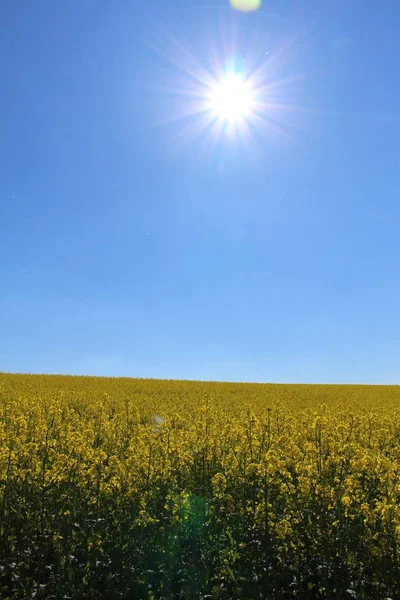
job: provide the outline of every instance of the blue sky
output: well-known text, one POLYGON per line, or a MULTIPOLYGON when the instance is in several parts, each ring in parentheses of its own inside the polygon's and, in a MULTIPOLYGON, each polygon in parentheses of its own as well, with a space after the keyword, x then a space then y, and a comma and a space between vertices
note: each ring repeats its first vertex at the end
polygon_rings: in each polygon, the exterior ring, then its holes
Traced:
POLYGON ((245 14, 232 10, 227 0, 137 0, 58 2, 44 0, 1 3, 0 68, 0 371, 247 381, 396 383, 400 380, 399 174, 400 82, 398 74, 400 4, 396 1, 345 0, 264 0, 261 10, 245 14), (257 83, 258 114, 237 125, 234 132, 200 108, 199 89, 228 68, 257 83))

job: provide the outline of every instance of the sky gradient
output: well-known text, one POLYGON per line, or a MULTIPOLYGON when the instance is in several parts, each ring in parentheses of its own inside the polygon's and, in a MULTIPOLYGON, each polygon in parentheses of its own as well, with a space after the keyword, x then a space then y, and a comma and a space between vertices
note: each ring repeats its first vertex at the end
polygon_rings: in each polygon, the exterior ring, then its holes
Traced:
POLYGON ((400 150, 400 81, 398 74, 400 4, 395 0, 378 4, 369 0, 264 1, 260 10, 245 14, 233 10, 227 0, 117 0, 6 2, 1 4, 0 67, 0 367, 1 371, 270 382, 400 383, 400 150), (262 111, 232 133, 199 109, 199 90, 205 81, 228 67, 258 80, 262 111))

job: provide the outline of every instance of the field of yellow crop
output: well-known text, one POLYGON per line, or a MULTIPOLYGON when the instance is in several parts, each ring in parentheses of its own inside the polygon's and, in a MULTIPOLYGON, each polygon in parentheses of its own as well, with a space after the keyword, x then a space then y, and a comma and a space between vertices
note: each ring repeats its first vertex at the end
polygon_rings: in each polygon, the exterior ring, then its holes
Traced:
POLYGON ((376 599, 400 598, 400 387, 242 384, 0 374, 0 598, 24 599, 208 599, 365 598, 376 599))

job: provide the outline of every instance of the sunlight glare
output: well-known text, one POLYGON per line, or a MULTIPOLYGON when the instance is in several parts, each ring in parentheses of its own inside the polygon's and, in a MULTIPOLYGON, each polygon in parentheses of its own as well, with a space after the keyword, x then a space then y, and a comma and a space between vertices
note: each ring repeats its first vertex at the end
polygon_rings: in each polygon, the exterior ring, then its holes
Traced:
POLYGON ((252 91, 247 82, 239 74, 231 73, 213 85, 210 94, 210 107, 213 113, 219 118, 223 120, 233 121, 244 118, 250 115, 254 104, 254 100, 252 91))

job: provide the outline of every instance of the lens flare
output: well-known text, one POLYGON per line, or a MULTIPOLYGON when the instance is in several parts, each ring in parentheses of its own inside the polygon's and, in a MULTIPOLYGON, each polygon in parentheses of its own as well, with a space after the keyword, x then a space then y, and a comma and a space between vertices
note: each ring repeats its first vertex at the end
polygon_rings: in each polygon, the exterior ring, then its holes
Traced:
POLYGON ((230 0, 231 7, 236 10, 243 12, 252 12, 258 10, 261 6, 261 0, 230 0))

